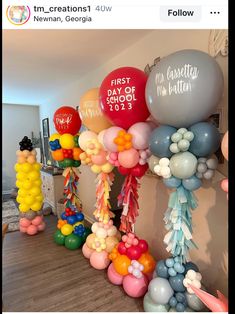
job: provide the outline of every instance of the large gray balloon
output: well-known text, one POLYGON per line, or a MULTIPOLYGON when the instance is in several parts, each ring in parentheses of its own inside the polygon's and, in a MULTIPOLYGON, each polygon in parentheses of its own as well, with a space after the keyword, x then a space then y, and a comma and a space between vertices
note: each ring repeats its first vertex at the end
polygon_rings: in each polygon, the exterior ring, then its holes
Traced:
POLYGON ((158 277, 156 278, 155 278, 150 281, 148 289, 149 295, 154 302, 164 305, 168 303, 169 299, 173 296, 174 292, 169 283, 167 279, 158 277))
POLYGON ((170 306, 167 304, 164 305, 155 303, 151 298, 148 292, 147 292, 144 297, 143 304, 145 313, 146 312, 168 312, 170 306))
POLYGON ((210 56, 206 53, 198 50, 181 50, 161 59, 151 71, 147 81, 145 93, 148 108, 152 116, 161 124, 167 124, 176 127, 187 127, 197 122, 207 119, 211 114, 215 112, 222 96, 224 83, 223 74, 215 59, 210 56))
POLYGON ((196 171, 197 163, 197 159, 192 153, 188 152, 181 152, 176 154, 175 154, 171 157, 169 166, 171 171, 172 175, 180 179, 186 179, 192 176, 193 176, 196 171))
POLYGON ((206 309, 206 307, 203 303, 196 295, 195 293, 191 294, 187 292, 185 294, 188 305, 191 309, 198 312, 203 311, 207 310, 206 309))

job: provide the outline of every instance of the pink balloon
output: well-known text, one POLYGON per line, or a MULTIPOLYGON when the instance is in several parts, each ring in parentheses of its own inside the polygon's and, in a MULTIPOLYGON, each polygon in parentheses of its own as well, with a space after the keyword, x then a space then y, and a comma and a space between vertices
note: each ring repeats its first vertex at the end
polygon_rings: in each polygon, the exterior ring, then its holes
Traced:
POLYGON ((29 219, 25 218, 21 218, 19 221, 20 226, 27 228, 27 227, 31 225, 31 221, 29 219))
POLYGON ((82 248, 82 252, 85 258, 90 259, 91 255, 94 251, 95 250, 90 249, 85 242, 82 248))
POLYGON ((103 142, 104 132, 105 134, 106 129, 103 130, 98 133, 98 140, 101 145, 105 148, 103 142))
POLYGON ((132 134, 132 144, 135 149, 144 149, 148 148, 150 135, 152 133, 152 129, 150 124, 145 122, 140 122, 133 125, 129 128, 128 133, 132 134))
POLYGON ((221 186, 222 190, 228 193, 228 187, 229 189, 228 184, 228 179, 224 179, 223 181, 222 179, 221 186))
POLYGON ((124 242, 120 242, 118 245, 118 252, 123 255, 124 254, 126 254, 127 249, 124 242))
POLYGON ((38 226, 37 224, 38 231, 42 231, 45 230, 46 226, 45 222, 43 220, 38 226))
POLYGON ((118 136, 118 132, 124 129, 121 128, 116 126, 114 126, 107 129, 106 130, 103 137, 103 143, 106 149, 107 150, 111 152, 116 152, 118 151, 117 146, 114 142, 114 139, 118 136))
POLYGON ((43 222, 43 216, 37 216, 32 220, 32 224, 36 226, 37 226, 43 222))
POLYGON ((98 155, 93 155, 92 154, 91 159, 93 163, 94 164, 98 165, 102 165, 106 163, 107 163, 107 159, 106 158, 107 154, 106 152, 102 150, 98 155))
POLYGON ((228 159, 228 130, 223 137, 221 144, 221 148, 223 155, 227 161, 228 159))
POLYGON ((136 298, 144 296, 144 295, 147 291, 148 287, 148 280, 146 276, 144 274, 141 278, 137 278, 135 277, 131 274, 127 275, 126 275, 123 280, 123 287, 126 293, 130 296, 136 298))
POLYGON ((27 227, 20 226, 19 230, 21 231, 19 232, 26 233, 27 231, 27 227))
POLYGON ((112 262, 108 268, 108 272, 107 270, 108 279, 111 280, 109 281, 115 285, 122 285, 124 276, 121 275, 116 272, 114 267, 112 262))
POLYGON ((139 240, 138 246, 141 250, 142 254, 143 253, 147 252, 148 248, 148 244, 145 240, 141 239, 142 240, 139 240))
POLYGON ((38 232, 38 228, 34 225, 30 225, 27 229, 27 234, 30 235, 34 235, 38 232))
POLYGON ((128 168, 132 168, 138 164, 139 160, 139 154, 137 150, 133 148, 127 150, 120 152, 119 151, 118 160, 119 162, 122 167, 128 168))
POLYGON ((101 270, 107 268, 110 263, 110 261, 108 257, 108 253, 105 251, 98 252, 94 251, 91 255, 90 258, 90 262, 91 266, 95 268, 96 269, 101 270))

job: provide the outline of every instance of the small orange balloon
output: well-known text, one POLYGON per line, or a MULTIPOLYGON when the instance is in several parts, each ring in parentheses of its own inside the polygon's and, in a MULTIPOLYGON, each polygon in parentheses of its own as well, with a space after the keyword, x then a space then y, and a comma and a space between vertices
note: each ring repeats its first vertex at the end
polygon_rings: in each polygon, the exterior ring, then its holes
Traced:
POLYGON ((80 154, 84 153, 82 152, 84 151, 80 148, 77 147, 73 148, 73 159, 76 160, 80 160, 80 154))
POLYGON ((57 149, 59 150, 52 151, 52 158, 57 161, 62 161, 64 159, 63 150, 61 149, 57 149))
POLYGON ((144 267, 143 273, 150 273, 155 269, 156 263, 156 262, 152 256, 153 255, 150 255, 147 251, 145 254, 144 252, 138 260, 138 262, 142 264, 144 267))
POLYGON ((113 260, 113 264, 116 271, 118 273, 123 276, 128 275, 128 268, 131 264, 131 260, 125 255, 120 255, 115 259, 113 260))

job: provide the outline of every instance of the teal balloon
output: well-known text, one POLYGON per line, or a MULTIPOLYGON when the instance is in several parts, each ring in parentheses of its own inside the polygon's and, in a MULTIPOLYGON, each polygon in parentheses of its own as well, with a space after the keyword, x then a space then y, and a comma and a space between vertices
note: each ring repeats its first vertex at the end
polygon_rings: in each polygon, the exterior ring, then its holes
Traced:
POLYGON ((222 70, 214 58, 204 52, 197 50, 188 49, 178 51, 163 58, 154 66, 148 77, 145 92, 147 106, 152 116, 161 124, 167 124, 179 128, 188 127, 198 122, 206 120, 209 116, 215 112, 223 94, 224 82, 222 70))
POLYGON ((194 175, 189 178, 182 180, 182 184, 184 188, 190 191, 192 191, 196 190, 201 187, 202 183, 202 182, 199 178, 194 175))
POLYGON ((71 250, 74 250, 79 248, 82 244, 83 243, 82 238, 72 233, 73 234, 68 235, 65 240, 65 247, 71 250))
POLYGON ((221 143, 221 139, 220 134, 218 130, 212 123, 205 122, 201 122, 191 126, 191 127, 188 129, 194 133, 194 139, 191 141, 189 149, 190 152, 199 157, 208 157, 219 149, 221 143))
POLYGON ((188 152, 181 152, 176 154, 171 157, 169 166, 171 171, 172 175, 180 179, 186 179, 190 177, 195 174, 197 166, 197 159, 192 153, 188 152))
POLYGON ((64 245, 65 243, 66 236, 63 235, 60 230, 58 230, 54 233, 53 237, 56 244, 60 245, 64 245))
POLYGON ((148 292, 147 292, 144 297, 143 303, 144 311, 147 312, 168 312, 170 306, 167 304, 164 305, 155 303, 151 298, 148 292))
POLYGON ((171 140, 171 136, 177 131, 176 128, 166 125, 161 125, 161 126, 157 128, 151 133, 149 141, 149 148, 153 155, 158 157, 161 158, 165 157, 169 158, 174 154, 170 151, 169 146, 170 146, 172 142, 171 140))
POLYGON ((182 179, 179 179, 173 176, 169 177, 171 178, 165 178, 163 179, 163 183, 169 188, 176 188, 180 186, 182 181, 180 180, 182 179))
POLYGON ((185 286, 183 285, 183 281, 185 277, 183 274, 178 274, 175 276, 173 276, 169 278, 169 282, 172 289, 176 292, 185 292, 186 290, 185 286))
POLYGON ((168 267, 165 264, 164 260, 161 260, 157 262, 156 271, 158 277, 164 278, 168 279, 169 277, 168 271, 168 267))

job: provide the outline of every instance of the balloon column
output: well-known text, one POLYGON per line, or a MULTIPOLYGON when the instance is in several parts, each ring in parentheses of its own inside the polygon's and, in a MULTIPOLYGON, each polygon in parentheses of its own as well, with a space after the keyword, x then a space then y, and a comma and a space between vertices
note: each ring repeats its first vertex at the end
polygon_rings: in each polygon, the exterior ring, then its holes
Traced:
MULTIPOLYGON (((221 147, 222 153, 225 159, 228 161, 228 130, 223 137, 221 144, 221 147)), ((221 186, 222 190, 226 192, 227 194, 227 200, 228 198, 228 180, 227 178, 223 180, 222 179, 221 186)))
POLYGON ((90 229, 84 227, 84 216, 82 213, 82 205, 77 193, 77 189, 79 178, 79 171, 77 168, 81 165, 80 156, 83 151, 78 144, 79 136, 78 132, 81 126, 81 121, 78 113, 73 107, 64 106, 55 111, 53 122, 58 133, 53 134, 49 139, 49 143, 53 159, 57 161, 60 167, 64 168, 63 175, 65 177, 64 182, 64 206, 65 210, 61 215, 61 219, 58 219, 57 230, 54 235, 54 241, 59 245, 65 245, 66 248, 73 250, 78 248, 85 242, 86 238, 90 232, 90 229))
POLYGON ((102 142, 106 150, 109 152, 108 159, 110 163, 117 167, 120 173, 126 176, 121 192, 118 198, 119 206, 123 206, 123 213, 122 213, 120 230, 124 232, 132 232, 134 224, 138 215, 139 206, 138 203, 138 189, 140 185, 137 178, 141 178, 145 173, 148 168, 147 159, 150 155, 148 144, 149 137, 153 127, 153 122, 144 122, 149 116, 149 112, 146 105, 145 96, 145 89, 147 78, 144 72, 138 69, 130 67, 123 67, 115 70, 108 74, 101 84, 100 91, 100 105, 102 110, 109 120, 115 125, 105 130, 102 138, 102 142))
POLYGON ((204 52, 193 50, 183 50, 172 54, 160 60, 150 73, 146 86, 146 100, 150 113, 161 125, 153 131, 150 137, 149 147, 151 152, 154 156, 149 159, 150 168, 158 175, 163 177, 163 182, 168 188, 175 189, 170 196, 168 206, 164 219, 168 232, 163 240, 167 247, 167 251, 171 253, 173 257, 179 257, 179 263, 186 262, 189 249, 196 247, 192 239, 192 215, 191 211, 197 207, 197 201, 192 191, 199 189, 203 179, 211 179, 218 164, 217 158, 213 155, 220 146, 220 135, 218 129, 212 124, 205 121, 209 116, 215 112, 223 91, 223 75, 221 69, 214 59, 204 52))
POLYGON ((197 312, 206 311, 206 307, 194 291, 194 288, 201 288, 205 290, 201 283, 202 277, 197 266, 193 262, 180 263, 181 257, 177 256, 158 261, 155 271, 153 275, 154 279, 152 279, 148 287, 148 291, 144 298, 144 310, 147 312, 197 312))
POLYGON ((42 182, 40 178, 40 173, 41 165, 37 162, 36 157, 36 152, 31 141, 26 135, 22 140, 19 144, 21 149, 16 152, 17 158, 17 163, 15 164, 16 178, 16 186, 18 190, 16 201, 19 203, 20 219, 19 223, 20 227, 20 231, 29 235, 34 235, 41 231, 45 230, 45 223, 43 219, 43 215, 41 210, 43 202, 43 197, 41 187, 42 182))
POLYGON ((84 151, 80 156, 82 165, 89 165, 93 173, 97 174, 96 183, 96 200, 94 216, 98 222, 93 223, 91 230, 93 231, 87 238, 86 242, 83 246, 82 250, 85 257, 89 259, 92 267, 99 270, 107 268, 110 262, 108 255, 120 239, 120 234, 117 229, 113 224, 112 218, 115 216, 111 211, 111 207, 109 201, 109 193, 114 180, 113 165, 107 160, 108 154, 102 143, 102 137, 105 129, 111 125, 110 123, 103 114, 99 106, 99 88, 94 88, 89 90, 82 96, 80 101, 79 112, 83 125, 87 127, 89 130, 82 132, 79 138, 79 145, 84 151))
POLYGON ((143 296, 146 292, 148 288, 149 280, 151 280, 154 269, 156 264, 154 259, 149 252, 148 248, 148 244, 144 239, 139 239, 132 233, 128 233, 122 236, 122 240, 112 251, 109 255, 109 257, 112 262, 109 267, 107 272, 110 282, 116 285, 122 285, 125 292, 130 296, 136 298, 143 296))

